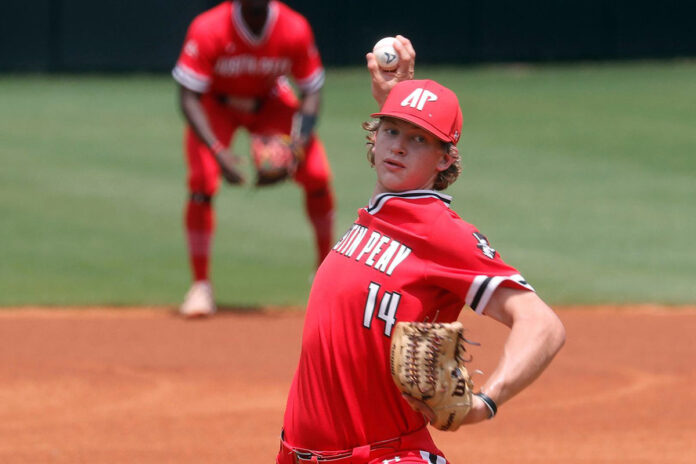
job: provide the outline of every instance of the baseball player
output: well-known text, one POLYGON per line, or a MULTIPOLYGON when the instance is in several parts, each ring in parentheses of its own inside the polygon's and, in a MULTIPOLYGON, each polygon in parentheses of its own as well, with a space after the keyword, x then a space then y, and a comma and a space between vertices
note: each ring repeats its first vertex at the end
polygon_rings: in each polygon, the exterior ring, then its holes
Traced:
POLYGON ((236 130, 241 127, 253 134, 265 135, 282 134, 290 136, 292 145, 299 148, 303 155, 293 174, 294 179, 304 190, 306 211, 314 231, 318 263, 329 251, 333 241, 332 234, 334 207, 330 169, 322 143, 314 133, 324 78, 324 71, 310 25, 303 16, 276 0, 236 0, 226 1, 196 17, 190 25, 180 56, 172 73, 180 88, 180 106, 187 123, 184 142, 188 171, 189 196, 185 212, 185 227, 194 282, 179 310, 186 316, 213 314, 215 306, 209 275, 210 250, 215 227, 213 198, 218 189, 220 174, 231 184, 240 184, 245 181, 229 148, 236 130), (292 77, 300 92, 299 99, 286 78, 292 77))
MULTIPOLYGON (((382 109, 372 115, 376 120, 363 125, 368 131, 368 158, 376 173, 376 185, 367 206, 359 210, 355 222, 333 248, 316 273, 308 302, 299 363, 288 397, 277 463, 404 463, 443 464, 448 462, 434 443, 426 427, 434 413, 422 402, 402 396, 390 377, 389 342, 397 321, 455 321, 464 305, 511 328, 496 370, 482 383, 464 423, 472 424, 493 417, 499 407, 538 377, 565 342, 564 325, 514 267, 505 263, 496 249, 477 228, 461 219, 451 208, 452 198, 441 192, 457 178, 461 170, 456 146, 461 135, 462 113, 455 93, 432 80, 408 80, 413 71, 404 63, 400 79, 388 80, 377 68, 372 54, 368 54, 368 65, 373 77, 373 92, 382 109)), ((400 37, 399 54, 412 62, 414 54, 407 39, 400 37)))

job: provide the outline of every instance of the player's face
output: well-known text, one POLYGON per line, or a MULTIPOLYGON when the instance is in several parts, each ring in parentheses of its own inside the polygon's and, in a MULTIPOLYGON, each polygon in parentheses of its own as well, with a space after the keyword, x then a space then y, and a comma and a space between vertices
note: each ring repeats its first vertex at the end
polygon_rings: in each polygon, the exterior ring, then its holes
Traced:
POLYGON ((455 160, 446 152, 441 141, 433 135, 417 126, 401 120, 384 117, 376 134, 374 149, 375 153, 374 162, 377 175, 377 182, 375 194, 420 189, 432 189, 438 173, 447 169, 455 160))

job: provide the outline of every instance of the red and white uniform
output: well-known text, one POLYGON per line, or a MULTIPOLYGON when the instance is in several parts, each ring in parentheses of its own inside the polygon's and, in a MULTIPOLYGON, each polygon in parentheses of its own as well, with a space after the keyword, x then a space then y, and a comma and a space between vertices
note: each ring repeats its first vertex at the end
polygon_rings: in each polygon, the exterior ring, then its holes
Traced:
POLYGON ((200 93, 217 93, 248 97, 266 97, 278 84, 278 79, 283 76, 291 75, 302 90, 310 93, 319 89, 323 84, 324 72, 319 54, 315 45, 312 31, 306 19, 281 2, 271 1, 269 5, 268 19, 260 35, 255 37, 242 19, 240 3, 236 2, 225 2, 195 18, 188 31, 180 57, 173 71, 173 76, 181 85, 200 93))
MULTIPOLYGON (((516 269, 507 265, 474 226, 462 220, 449 206, 451 197, 435 191, 420 190, 378 195, 367 208, 359 210, 357 221, 334 247, 316 273, 307 307, 300 360, 290 391, 284 419, 284 438, 290 446, 311 450, 345 450, 379 442, 408 434, 423 428, 426 420, 403 400, 390 375, 389 354, 391 333, 397 321, 433 321, 448 322, 455 321, 464 305, 482 314, 496 287, 503 286, 534 291, 516 269)), ((429 437, 418 445, 421 451, 441 455, 429 437)), ((434 462, 445 462, 441 458, 429 458, 434 462)))
MULTIPOLYGON (((281 2, 269 1, 266 22, 259 35, 254 35, 243 20, 240 2, 227 1, 197 16, 190 26, 180 55, 172 74, 180 85, 202 95, 200 101, 215 137, 224 147, 230 147, 237 128, 242 127, 252 134, 290 134, 294 117, 301 105, 286 77, 291 77, 305 94, 318 92, 324 83, 324 71, 309 23, 305 18, 281 2), (244 112, 232 102, 257 103, 244 112)), ((208 281, 211 243, 215 226, 214 211, 210 201, 197 201, 193 199, 211 199, 218 189, 221 177, 220 166, 206 145, 188 125, 184 137, 188 176, 187 183, 191 197, 186 207, 185 222, 194 281, 208 281)), ((318 261, 330 251, 332 242, 333 211, 334 207, 330 168, 323 145, 316 135, 311 135, 304 149, 304 156, 293 177, 303 188, 307 215, 314 230, 318 261)))
MULTIPOLYGON (((241 126, 253 133, 264 134, 290 134, 293 116, 299 107, 298 101, 286 78, 290 75, 302 92, 311 93, 318 91, 324 83, 324 71, 311 28, 306 19, 283 3, 274 0, 269 3, 267 21, 259 36, 252 34, 242 17, 241 6, 238 2, 225 2, 197 16, 190 26, 180 55, 172 74, 178 84, 204 95, 201 100, 213 130, 220 141, 227 146, 237 128, 241 126), (258 98, 260 105, 258 112, 248 113, 237 111, 220 102, 221 97, 258 98)), ((189 170, 189 190, 211 195, 217 190, 219 183, 219 167, 197 136, 189 128, 185 140, 189 170)), ((296 176, 296 180, 304 185, 306 190, 318 190, 326 187, 330 177, 330 169, 321 143, 314 137, 306 148, 306 157, 296 176)))

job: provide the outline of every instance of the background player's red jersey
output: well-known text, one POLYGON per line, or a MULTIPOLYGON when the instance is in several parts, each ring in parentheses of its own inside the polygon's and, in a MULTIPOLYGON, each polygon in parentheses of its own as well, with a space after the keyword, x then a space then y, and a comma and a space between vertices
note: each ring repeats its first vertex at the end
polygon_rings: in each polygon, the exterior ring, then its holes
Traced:
POLYGON ((465 304, 481 313, 494 291, 499 285, 532 290, 517 271, 503 262, 499 255, 473 226, 463 221, 449 207, 450 197, 434 191, 421 190, 378 195, 369 207, 359 211, 358 220, 337 244, 318 270, 308 302, 300 362, 290 391, 284 422, 286 440, 291 446, 321 450, 347 449, 400 436, 424 427, 425 419, 405 402, 391 379, 388 359, 391 333, 396 321, 434 321, 450 322, 456 319, 465 304))
POLYGON ((245 97, 263 97, 272 90, 281 76, 291 75, 302 91, 311 92, 320 88, 324 80, 324 72, 311 28, 306 19, 283 3, 274 0, 270 2, 268 20, 260 35, 255 37, 241 17, 241 5, 237 2, 225 2, 195 18, 188 31, 183 48, 173 73, 175 79, 183 86, 200 93, 210 92, 245 97))

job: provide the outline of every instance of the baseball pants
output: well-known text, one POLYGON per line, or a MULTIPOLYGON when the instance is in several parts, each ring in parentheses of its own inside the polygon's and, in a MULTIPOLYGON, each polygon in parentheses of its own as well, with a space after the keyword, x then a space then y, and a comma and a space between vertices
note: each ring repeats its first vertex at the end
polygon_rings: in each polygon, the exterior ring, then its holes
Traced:
POLYGON ((322 451, 306 450, 293 447, 284 441, 282 433, 279 453, 276 459, 276 464, 301 464, 305 463, 350 464, 391 464, 395 463, 422 464, 450 464, 435 446, 426 428, 423 428, 415 432, 389 440, 348 450, 334 451, 322 451), (426 452, 423 448, 430 450, 426 452))

